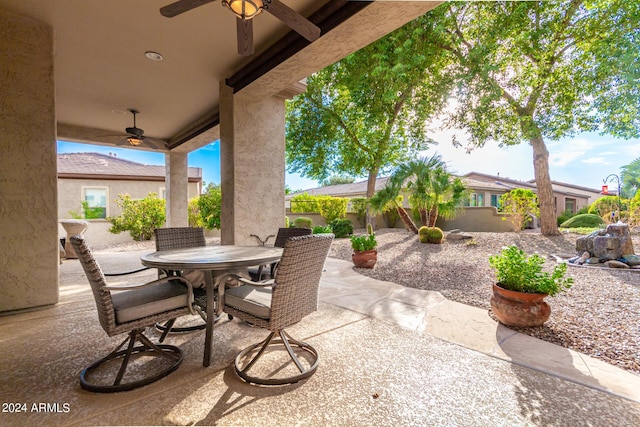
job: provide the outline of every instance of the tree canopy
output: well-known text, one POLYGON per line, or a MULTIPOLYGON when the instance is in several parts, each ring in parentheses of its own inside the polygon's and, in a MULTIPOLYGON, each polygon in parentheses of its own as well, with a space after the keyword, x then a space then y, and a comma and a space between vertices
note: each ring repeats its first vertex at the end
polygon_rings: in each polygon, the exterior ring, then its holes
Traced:
POLYGON ((542 234, 557 234, 554 199, 549 170, 549 154, 544 139, 557 140, 580 131, 597 131, 625 138, 637 137, 640 133, 640 29, 640 3, 623 0, 572 0, 560 2, 535 1, 527 2, 449 2, 429 12, 434 19, 425 22, 431 25, 426 31, 439 36, 438 47, 449 54, 455 65, 450 68, 457 83, 457 105, 445 121, 445 126, 462 128, 468 131, 471 147, 480 147, 489 141, 496 141, 501 145, 515 145, 527 141, 532 146, 534 171, 540 205, 542 234))
POLYGON ((288 170, 318 180, 325 180, 331 174, 368 177, 367 196, 371 197, 375 191, 375 181, 379 172, 394 167, 425 148, 429 142, 425 135, 425 123, 444 106, 449 82, 444 73, 446 61, 434 57, 443 54, 431 42, 424 22, 432 19, 426 15, 422 20, 413 22, 309 77, 306 91, 288 103, 286 129, 288 170))

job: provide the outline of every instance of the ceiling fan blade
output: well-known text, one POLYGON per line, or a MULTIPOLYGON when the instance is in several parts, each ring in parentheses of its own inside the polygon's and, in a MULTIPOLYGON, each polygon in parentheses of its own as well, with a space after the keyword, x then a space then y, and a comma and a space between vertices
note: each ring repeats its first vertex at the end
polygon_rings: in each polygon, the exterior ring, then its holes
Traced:
POLYGON ((279 19, 310 42, 312 42, 319 38, 321 30, 317 26, 294 10, 284 4, 279 0, 271 0, 271 3, 265 3, 265 10, 279 19))
POLYGON ((248 56, 254 54, 253 33, 253 20, 244 20, 237 18, 237 47, 239 55, 248 56))
POLYGON ((178 15, 203 5, 217 0, 180 0, 160 8, 160 13, 164 16, 170 18, 178 15))

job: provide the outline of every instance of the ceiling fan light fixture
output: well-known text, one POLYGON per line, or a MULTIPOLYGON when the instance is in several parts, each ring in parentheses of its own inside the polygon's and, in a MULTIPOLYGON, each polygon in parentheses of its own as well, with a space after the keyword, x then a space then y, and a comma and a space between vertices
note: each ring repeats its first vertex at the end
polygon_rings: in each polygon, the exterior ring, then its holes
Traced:
POLYGON ((261 13, 264 8, 264 4, 263 0, 222 0, 222 5, 226 7, 230 10, 240 19, 245 20, 249 20, 261 13))
POLYGON ((139 146, 141 145, 143 141, 141 138, 134 136, 129 136, 127 139, 128 143, 133 146, 139 146))

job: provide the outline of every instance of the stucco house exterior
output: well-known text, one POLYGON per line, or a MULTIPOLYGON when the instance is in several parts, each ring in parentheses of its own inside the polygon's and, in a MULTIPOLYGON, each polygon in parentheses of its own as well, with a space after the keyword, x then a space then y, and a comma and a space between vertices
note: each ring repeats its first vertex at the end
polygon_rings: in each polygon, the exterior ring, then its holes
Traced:
MULTIPOLYGON (((57 154, 58 218, 62 220, 82 216, 82 202, 85 200, 98 218, 84 219, 91 223, 85 235, 90 244, 99 245, 117 243, 132 240, 128 233, 114 234, 108 232, 110 224, 105 218, 118 215, 122 212, 115 202, 119 194, 128 194, 134 199, 146 197, 152 191, 162 198, 166 198, 165 166, 147 165, 117 157, 115 154, 86 153, 57 154)), ((202 168, 188 167, 188 199, 200 195, 202 191, 202 168)), ((64 229, 59 224, 59 235, 65 237, 64 229)))
MULTIPOLYGON (((505 215, 498 213, 497 209, 499 201, 501 195, 515 188, 525 188, 537 192, 535 181, 522 181, 474 172, 470 172, 461 176, 469 192, 469 198, 458 216, 451 220, 438 219, 437 225, 446 230, 457 228, 469 231, 511 231, 511 222, 502 220, 505 215)), ((587 206, 601 196, 600 190, 582 187, 571 184, 553 181, 554 197, 556 205, 556 214, 559 215, 566 210, 576 213, 580 209, 587 206)), ((367 181, 361 181, 352 183, 315 188, 294 193, 286 196, 286 204, 288 215, 297 215, 290 213, 290 201, 293 196, 304 193, 311 195, 326 195, 351 198, 366 197, 367 181)), ((376 191, 385 187, 388 177, 377 178, 376 185, 376 191)), ((409 207, 405 197, 405 207, 409 207)), ((383 224, 379 219, 378 224, 383 224)), ((534 222, 536 229, 538 224, 534 222)))

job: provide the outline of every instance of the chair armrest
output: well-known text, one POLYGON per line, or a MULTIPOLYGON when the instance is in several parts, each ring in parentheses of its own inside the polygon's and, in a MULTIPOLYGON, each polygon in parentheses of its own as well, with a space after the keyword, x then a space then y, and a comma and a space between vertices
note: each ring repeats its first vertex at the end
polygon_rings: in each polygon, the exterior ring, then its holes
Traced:
POLYGON ((110 291, 116 291, 133 290, 151 286, 155 286, 161 284, 166 283, 177 280, 184 283, 187 288, 188 292, 188 307, 191 314, 193 315, 197 314, 194 308, 194 299, 193 286, 190 281, 182 277, 178 276, 172 276, 168 277, 164 277, 150 282, 132 285, 117 286, 111 285, 103 286, 102 289, 110 291))
POLYGON ((240 282, 254 286, 262 287, 271 286, 274 284, 275 280, 273 279, 265 280, 267 281, 255 282, 250 280, 242 277, 237 277, 236 279, 240 282))

